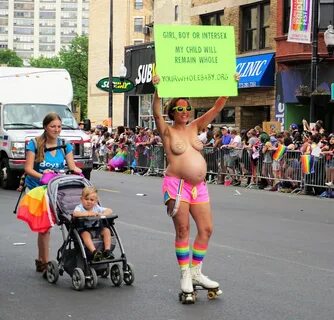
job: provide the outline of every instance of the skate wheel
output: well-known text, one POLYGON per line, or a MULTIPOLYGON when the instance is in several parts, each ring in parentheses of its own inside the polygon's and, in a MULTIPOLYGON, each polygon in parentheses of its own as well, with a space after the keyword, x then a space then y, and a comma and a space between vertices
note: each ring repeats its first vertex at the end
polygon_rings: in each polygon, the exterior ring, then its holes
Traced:
POLYGON ((213 291, 208 291, 208 292, 207 296, 209 300, 212 300, 216 298, 216 293, 213 291))
POLYGON ((194 304, 196 300, 196 297, 193 291, 193 293, 185 293, 181 292, 180 294, 179 292, 179 301, 183 304, 194 304))

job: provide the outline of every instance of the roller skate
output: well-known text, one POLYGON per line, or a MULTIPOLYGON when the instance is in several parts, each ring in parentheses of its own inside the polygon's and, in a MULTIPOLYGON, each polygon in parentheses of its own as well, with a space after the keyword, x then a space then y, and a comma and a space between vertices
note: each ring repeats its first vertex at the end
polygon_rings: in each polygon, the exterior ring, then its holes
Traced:
POLYGON ((197 290, 207 290, 207 296, 209 300, 215 299, 215 298, 223 293, 221 289, 219 287, 219 283, 210 279, 206 276, 202 274, 201 270, 202 264, 199 264, 191 268, 191 269, 192 282, 195 294, 197 290))
POLYGON ((191 274, 190 267, 181 269, 181 278, 180 282, 181 286, 181 291, 179 294, 179 301, 183 304, 194 304, 195 302, 195 295, 192 282, 191 274))

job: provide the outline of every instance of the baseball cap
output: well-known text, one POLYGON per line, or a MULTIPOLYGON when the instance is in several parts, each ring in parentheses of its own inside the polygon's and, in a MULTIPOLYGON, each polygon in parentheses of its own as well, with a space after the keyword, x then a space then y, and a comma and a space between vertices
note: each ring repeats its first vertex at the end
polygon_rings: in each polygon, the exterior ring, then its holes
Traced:
POLYGON ((293 122, 290 126, 292 130, 294 130, 298 129, 298 125, 294 123, 293 122))
POLYGON ((222 126, 221 129, 229 130, 228 129, 228 127, 226 126, 222 126))
POLYGON ((212 127, 212 124, 208 124, 207 127, 209 129, 213 128, 212 127))

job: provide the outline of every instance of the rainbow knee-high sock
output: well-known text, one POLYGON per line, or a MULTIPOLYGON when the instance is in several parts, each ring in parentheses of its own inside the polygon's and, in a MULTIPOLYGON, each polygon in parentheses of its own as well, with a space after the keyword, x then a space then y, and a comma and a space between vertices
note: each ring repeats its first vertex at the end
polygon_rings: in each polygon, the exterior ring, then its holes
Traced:
POLYGON ((184 268, 189 267, 189 255, 190 257, 189 248, 189 244, 190 243, 186 242, 175 241, 175 247, 176 255, 180 268, 184 268))
POLYGON ((200 244, 196 242, 194 242, 192 249, 192 265, 193 267, 196 266, 202 262, 205 256, 207 249, 208 245, 206 244, 200 244))

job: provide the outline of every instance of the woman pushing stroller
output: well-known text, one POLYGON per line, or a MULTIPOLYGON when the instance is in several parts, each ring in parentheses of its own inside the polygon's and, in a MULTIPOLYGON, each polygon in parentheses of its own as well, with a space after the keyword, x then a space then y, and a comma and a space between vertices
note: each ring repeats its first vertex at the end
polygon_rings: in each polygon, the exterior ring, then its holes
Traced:
MULTIPOLYGON (((73 146, 69 143, 65 143, 59 138, 62 128, 62 122, 60 116, 56 113, 52 112, 47 114, 43 120, 43 126, 44 132, 39 136, 32 140, 27 144, 26 151, 25 174, 26 172, 25 184, 29 191, 30 190, 46 183, 42 178, 48 173, 56 172, 65 168, 64 163, 66 162, 69 169, 73 172, 79 174, 82 170, 75 165, 73 154, 73 146)), ((37 273, 45 271, 49 260, 49 254, 50 230, 38 233, 38 257, 35 261, 37 273)))

